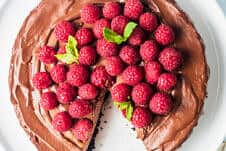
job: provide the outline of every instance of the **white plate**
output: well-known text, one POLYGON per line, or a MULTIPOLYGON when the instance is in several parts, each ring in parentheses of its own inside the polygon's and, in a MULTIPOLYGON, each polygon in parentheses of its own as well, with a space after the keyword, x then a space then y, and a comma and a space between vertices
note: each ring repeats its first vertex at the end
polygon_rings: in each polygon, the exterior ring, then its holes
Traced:
MULTIPOLYGON (((202 116, 200 118, 198 126, 194 130, 188 139, 179 150, 182 151, 216 151, 223 139, 226 129, 226 120, 225 116, 226 112, 226 96, 225 92, 226 80, 226 70, 225 66, 226 62, 226 39, 226 22, 223 15, 215 0, 177 0, 182 9, 185 10, 192 19, 194 23, 204 40, 206 47, 206 54, 211 73, 209 82, 208 83, 208 99, 205 100, 205 104, 202 116)), ((0 151, 35 151, 35 148, 29 140, 27 136, 19 124, 9 100, 8 83, 8 76, 9 62, 11 54, 11 50, 16 36, 24 19, 30 11, 33 8, 38 4, 39 0, 7 0, 5 5, 1 5, 2 0, 0 0, 0 57, 0 68, 1 72, 0 81, 0 140, 0 151)), ((145 151, 144 147, 140 141, 136 140, 134 132, 129 128, 133 127, 123 119, 119 112, 113 108, 111 109, 106 109, 106 113, 102 120, 103 121, 107 120, 107 123, 102 122, 100 127, 105 128, 98 133, 96 141, 96 151, 109 151, 113 150, 122 151, 145 151)), ((110 104, 106 106, 112 106, 110 104)))

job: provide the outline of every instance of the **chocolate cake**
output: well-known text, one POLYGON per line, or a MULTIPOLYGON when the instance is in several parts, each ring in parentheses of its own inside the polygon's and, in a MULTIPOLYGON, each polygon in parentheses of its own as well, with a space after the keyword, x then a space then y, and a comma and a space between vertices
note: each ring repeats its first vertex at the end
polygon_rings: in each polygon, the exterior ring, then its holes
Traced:
MULTIPOLYGON (((31 141, 35 144, 38 150, 43 151, 86 151, 89 145, 97 123, 105 97, 108 91, 113 91, 114 86, 125 81, 124 72, 125 67, 110 70, 106 69, 109 75, 105 77, 104 86, 97 79, 106 73, 104 66, 107 66, 107 59, 112 56, 116 57, 120 56, 122 62, 118 62, 117 67, 121 66, 120 63, 128 65, 127 69, 132 66, 141 66, 146 63, 146 57, 140 54, 141 59, 129 61, 123 58, 122 54, 111 52, 101 52, 97 50, 98 55, 96 61, 85 58, 85 60, 79 59, 80 64, 84 64, 89 65, 89 70, 78 65, 76 61, 68 63, 59 63, 59 57, 55 54, 55 58, 46 57, 46 54, 50 55, 53 49, 59 49, 57 54, 65 54, 59 51, 64 47, 67 42, 61 33, 56 33, 56 26, 63 21, 69 22, 76 26, 77 32, 79 28, 90 29, 94 28, 93 24, 98 18, 81 15, 82 8, 88 4, 101 8, 111 0, 42 0, 40 4, 32 11, 23 24, 14 44, 11 61, 9 79, 9 83, 11 95, 11 101, 21 125, 30 137, 31 141), (60 91, 59 88, 61 84, 65 80, 76 88, 75 92, 71 92, 75 101, 65 99, 71 96, 59 96, 56 91, 60 91), (57 73, 53 73, 52 69, 56 63, 64 65, 69 70, 65 78, 57 73), (86 71, 91 72, 91 82, 97 89, 89 85, 85 87, 81 88, 87 81, 86 74, 89 75, 86 71), (40 99, 52 100, 52 104, 41 104, 40 99), (36 73, 50 73, 51 76, 40 74, 39 77, 35 78, 36 73), (78 111, 74 108, 82 104, 85 107, 78 111), (45 49, 44 57, 40 55, 40 48, 45 49), (43 94, 52 90, 52 94, 46 94, 45 99, 43 94), (59 112, 65 113, 58 116, 58 122, 56 117, 59 112), (84 77, 77 77, 81 73, 84 77), (89 89, 92 93, 85 93, 89 89), (78 98, 74 98, 77 94, 78 88, 78 98), (80 126, 87 124, 85 128, 80 126), (83 101, 82 98, 90 102, 83 101), (98 72, 95 76, 94 71, 98 72), (58 102, 54 102, 57 98, 58 102), (84 21, 85 16, 87 20, 84 21)), ((164 72, 175 75, 177 83, 173 82, 172 87, 167 87, 172 83, 162 86, 141 79, 139 81, 145 82, 153 88, 151 90, 145 86, 145 90, 150 91, 148 98, 150 101, 150 95, 157 91, 165 91, 160 93, 171 97, 166 97, 164 101, 168 99, 170 102, 161 108, 154 110, 150 102, 149 108, 147 103, 141 104, 136 101, 129 101, 136 96, 127 96, 129 105, 133 109, 124 112, 124 116, 131 121, 136 128, 138 138, 142 140, 145 146, 148 151, 171 151, 177 149, 186 139, 197 124, 204 102, 206 95, 206 87, 208 79, 208 66, 206 62, 204 45, 202 40, 188 16, 179 8, 174 0, 142 0, 143 12, 150 12, 154 14, 158 17, 158 25, 163 24, 172 27, 175 35, 171 34, 171 37, 159 37, 163 41, 158 41, 156 27, 153 32, 142 29, 147 34, 146 40, 151 39, 157 39, 158 49, 171 48, 176 48, 181 54, 180 66, 176 70, 167 68, 176 64, 171 64, 166 67, 162 62, 164 72), (134 112, 139 112, 136 110, 143 110, 138 113, 144 117, 135 118, 134 112), (163 43, 171 38, 176 40, 173 42, 163 43)), ((97 45, 95 41, 88 38, 79 38, 75 36, 79 45, 79 50, 84 43, 88 43, 94 47, 97 45)), ((71 30, 69 25, 65 23, 58 28, 67 28, 58 32, 68 32, 75 35, 75 31, 71 30)), ((130 14, 124 10, 124 15, 131 15, 130 21, 131 25, 137 25, 136 14, 130 14)), ((136 50, 142 44, 136 39, 135 41, 128 41, 136 50)), ((106 38, 106 35, 102 35, 94 32, 96 39, 106 38)), ((114 1, 122 7, 124 7, 126 1, 114 1)), ((130 83, 129 78, 128 87, 135 89, 135 83, 130 83)), ((106 12, 104 16, 112 19, 114 14, 109 14, 106 12)), ((114 100, 119 108, 123 100, 114 100)), ((161 64, 160 54, 157 55, 151 61, 157 58, 161 64)), ((139 4, 138 0, 127 0, 132 3, 139 4)), ((80 32, 89 35, 89 31, 84 31, 80 32)), ((140 5, 136 5, 136 10, 140 9, 140 5)), ((132 91, 128 88, 128 90, 124 89, 126 93, 132 91)), ((107 28, 109 23, 103 23, 107 28)), ((117 10, 117 6, 111 7, 117 10)), ((92 7, 93 11, 99 11, 92 7)), ((61 69, 63 74, 65 69, 61 69)), ((61 91, 65 90, 66 85, 61 91)))

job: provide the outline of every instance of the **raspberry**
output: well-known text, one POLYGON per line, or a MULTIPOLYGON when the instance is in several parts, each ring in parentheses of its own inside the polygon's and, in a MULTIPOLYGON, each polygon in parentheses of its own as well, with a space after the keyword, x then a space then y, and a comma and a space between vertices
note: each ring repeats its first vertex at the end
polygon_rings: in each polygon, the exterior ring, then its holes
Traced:
POLYGON ((141 45, 140 50, 140 54, 143 60, 146 61, 146 62, 155 60, 158 54, 158 47, 154 41, 153 40, 149 40, 147 41, 146 41, 141 45))
POLYGON ((61 83, 57 89, 56 94, 59 101, 61 103, 65 104, 70 102, 73 101, 74 97, 75 98, 77 94, 77 89, 71 85, 67 83, 61 83))
POLYGON ((65 66, 61 64, 58 64, 56 65, 50 70, 50 74, 54 82, 59 83, 61 83, 65 81, 66 79, 66 73, 67 71, 65 66))
POLYGON ((170 73, 163 73, 159 78, 157 84, 158 89, 164 91, 168 91, 172 89, 176 84, 177 82, 177 78, 174 74, 170 73))
POLYGON ((135 85, 139 83, 141 81, 142 81, 144 74, 143 76, 143 71, 142 67, 133 65, 134 66, 130 66, 125 69, 122 74, 122 78, 125 83, 129 85, 135 85))
POLYGON ((92 24, 99 19, 101 15, 101 11, 99 7, 92 4, 88 4, 84 6, 83 7, 80 12, 81 14, 81 18, 85 23, 92 24))
POLYGON ((118 84, 112 87, 111 92, 112 99, 117 102, 125 102, 129 100, 130 98, 131 93, 131 89, 129 85, 121 83, 122 84, 118 84))
POLYGON ((140 83, 138 84, 133 88, 132 93, 132 99, 137 105, 141 105, 142 106, 148 104, 148 103, 150 99, 152 94, 153 94, 153 90, 152 89, 148 84, 144 83, 140 83))
POLYGON ((124 110, 121 110, 121 112, 124 118, 126 118, 126 109, 122 109, 124 110))
POLYGON ((80 120, 76 122, 72 129, 72 131, 76 138, 82 141, 87 141, 89 138, 92 132, 93 126, 92 120, 91 122, 89 119, 80 119, 80 120))
POLYGON ((54 128, 55 129, 60 132, 64 132, 68 130, 72 127, 72 120, 70 116, 67 112, 61 112, 57 113, 54 117, 52 121, 52 125, 54 128))
POLYGON ((133 65, 138 63, 141 59, 139 53, 140 52, 133 47, 129 45, 125 45, 127 46, 124 46, 121 50, 119 55, 122 60, 126 63, 130 65, 133 65))
POLYGON ((121 8, 119 3, 115 2, 108 2, 104 5, 103 10, 103 16, 108 19, 112 19, 117 16, 120 15, 121 11, 121 8))
POLYGON ((89 72, 87 68, 88 67, 83 66, 85 65, 80 65, 74 64, 70 69, 68 73, 67 74, 67 79, 68 83, 72 84, 71 85, 79 87, 80 86, 84 84, 88 81, 89 76, 89 72))
POLYGON ((116 16, 116 17, 112 19, 111 25, 111 29, 115 32, 119 34, 123 34, 124 30, 126 26, 129 21, 125 16, 119 15, 121 16, 116 16))
POLYGON ((92 43, 93 38, 93 34, 91 29, 85 28, 81 28, 76 32, 75 36, 79 46, 82 46, 90 43, 91 41, 92 43))
POLYGON ((49 64, 57 62, 57 60, 55 56, 56 52, 56 51, 53 47, 47 46, 42 47, 39 51, 39 60, 44 63, 47 64, 49 64))
POLYGON ((40 102, 41 107, 45 110, 50 110, 55 108, 58 104, 57 98, 55 93, 53 92, 46 92, 42 94, 40 102))
POLYGON ((129 18, 133 20, 137 20, 142 13, 143 11, 143 6, 141 2, 139 1, 141 0, 129 0, 125 3, 124 10, 124 15, 129 18))
POLYGON ((182 56, 180 52, 173 48, 166 48, 160 53, 159 57, 159 61, 163 66, 165 70, 171 71, 176 70, 179 66, 180 68, 180 66, 182 62, 182 56))
POLYGON ((95 63, 97 55, 96 51, 93 47, 89 46, 85 46, 81 48, 79 52, 79 60, 80 64, 87 65, 93 65, 95 63))
POLYGON ((157 42, 162 45, 167 45, 171 43, 175 40, 175 35, 173 30, 170 26, 163 24, 159 26, 156 30, 154 36, 157 42))
POLYGON ((35 74, 32 79, 33 86, 37 89, 43 89, 47 88, 52 84, 52 80, 51 77, 48 72, 39 72, 35 74))
POLYGON ((70 115, 74 118, 81 118, 91 113, 93 109, 93 107, 91 103, 89 101, 81 99, 77 99, 71 103, 68 110, 70 115))
POLYGON ((92 72, 91 77, 91 83, 94 85, 99 88, 103 88, 112 86, 112 85, 114 82, 113 78, 107 73, 104 66, 100 66, 96 67, 92 72))
POLYGON ((110 22, 106 19, 103 18, 95 22, 93 29, 94 34, 97 38, 101 39, 99 38, 103 38, 103 32, 104 28, 110 28, 110 22))
POLYGON ((121 74, 124 68, 124 64, 120 58, 121 57, 112 56, 114 57, 111 57, 107 58, 107 62, 106 63, 105 68, 109 75, 113 76, 117 76, 117 75, 121 74))
POLYGON ((106 58, 107 57, 115 56, 118 55, 118 48, 116 44, 109 42, 104 39, 100 39, 96 41, 98 42, 97 43, 96 45, 97 53, 101 56, 106 58))
POLYGON ((151 123, 152 117, 152 116, 149 110, 141 107, 136 107, 134 111, 133 112, 132 120, 131 121, 133 125, 137 128, 142 128, 147 126, 151 123))
POLYGON ((139 19, 139 25, 144 29, 150 32, 152 32, 157 28, 158 24, 158 20, 155 14, 147 12, 143 14, 142 14, 139 19))
POLYGON ((154 113, 156 114, 163 115, 164 115, 170 112, 172 108, 172 104, 173 105, 171 97, 167 94, 165 93, 159 92, 155 94, 154 95, 151 99, 149 105, 150 110, 154 113))
POLYGON ((68 37, 71 35, 74 35, 75 33, 75 28, 73 24, 69 22, 65 21, 61 21, 63 22, 58 23, 55 28, 54 31, 54 33, 57 39, 58 40, 62 42, 66 42, 68 41, 68 37))
POLYGON ((91 100, 96 98, 98 96, 98 92, 99 93, 97 88, 93 85, 89 83, 87 84, 85 84, 79 87, 78 94, 81 99, 91 100))
POLYGON ((145 64, 145 77, 147 82, 151 84, 155 84, 158 80, 159 77, 162 72, 162 68, 160 64, 159 63, 155 61, 152 61, 145 64))
POLYGON ((130 44, 134 46, 138 46, 141 45, 145 37, 145 34, 143 30, 139 27, 135 28, 135 29, 130 37, 128 41, 129 43, 130 44))

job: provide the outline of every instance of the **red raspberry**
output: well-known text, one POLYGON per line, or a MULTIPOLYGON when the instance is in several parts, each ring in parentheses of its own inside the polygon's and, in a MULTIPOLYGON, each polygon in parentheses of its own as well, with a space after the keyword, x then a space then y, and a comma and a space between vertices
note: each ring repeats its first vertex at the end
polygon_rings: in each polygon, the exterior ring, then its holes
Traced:
POLYGON ((55 93, 53 92, 44 92, 41 97, 40 103, 41 107, 45 110, 49 110, 53 109, 58 105, 58 101, 55 93))
POLYGON ((112 19, 117 16, 120 15, 121 11, 121 8, 119 3, 115 2, 108 2, 104 5, 103 10, 103 15, 105 18, 112 19))
POLYGON ((155 14, 147 12, 143 14, 142 14, 139 19, 139 25, 144 29, 150 32, 152 32, 157 28, 158 24, 158 20, 155 14))
POLYGON ((127 46, 124 46, 121 50, 119 55, 122 60, 126 63, 130 65, 133 65, 138 63, 141 59, 139 53, 140 52, 133 47, 129 45, 125 45, 127 46))
POLYGON ((54 31, 54 33, 57 39, 58 40, 62 42, 66 42, 68 41, 68 37, 71 35, 74 35, 75 33, 75 28, 73 24, 69 22, 65 21, 61 21, 63 22, 58 23, 55 28, 54 31))
POLYGON ((61 83, 57 89, 56 94, 59 101, 61 103, 65 104, 70 102, 73 101, 74 97, 75 98, 77 94, 77 89, 71 85, 67 83, 61 83))
POLYGON ((54 82, 59 83, 61 83, 65 81, 66 79, 66 73, 67 71, 65 66, 61 64, 58 64, 56 65, 50 70, 50 74, 54 82))
POLYGON ((47 46, 42 47, 39 51, 39 60, 44 63, 47 64, 49 64, 57 62, 57 60, 55 56, 56 55, 56 51, 53 47, 47 46))
POLYGON ((143 71, 142 67, 133 65, 134 66, 130 66, 125 69, 122 74, 122 78, 125 83, 129 85, 135 85, 139 83, 141 80, 142 82, 143 76, 144 78, 143 71))
POLYGON ((89 72, 87 67, 83 65, 80 65, 74 64, 70 69, 68 73, 67 74, 67 80, 71 85, 79 87, 80 86, 84 84, 88 81, 89 76, 89 72))
POLYGON ((145 37, 145 34, 143 30, 139 27, 135 28, 135 29, 130 37, 128 41, 129 43, 130 44, 134 46, 138 46, 141 45, 145 37))
POLYGON ((140 50, 140 54, 143 60, 146 61, 146 62, 155 60, 158 54, 158 47, 154 41, 153 40, 149 40, 145 42, 141 45, 140 50))
POLYGON ((79 87, 78 94, 81 99, 92 100, 96 98, 98 96, 99 92, 97 88, 93 85, 89 83, 87 84, 85 84, 79 87))
POLYGON ((171 43, 175 40, 175 35, 173 30, 170 26, 163 24, 159 26, 156 30, 154 36, 157 42, 162 45, 167 45, 171 43))
POLYGON ((114 82, 113 78, 107 73, 104 66, 100 66, 96 67, 92 72, 91 77, 91 83, 95 85, 95 86, 99 88, 103 88, 112 86, 112 85, 114 82))
POLYGON ((159 92, 155 94, 154 95, 151 99, 149 105, 150 110, 154 113, 156 114, 163 115, 164 115, 170 112, 172 108, 172 104, 173 105, 171 97, 167 94, 165 93, 159 92))
POLYGON ((55 129, 60 132, 64 132, 68 130, 72 127, 72 120, 70 116, 67 112, 61 112, 57 113, 54 117, 52 121, 52 125, 54 128, 55 129))
POLYGON ((126 119, 126 109, 122 110, 121 111, 121 112, 124 118, 125 117, 126 119))
POLYGON ((81 99, 77 99, 71 103, 69 107, 69 111, 68 109, 70 115, 74 118, 81 118, 89 114, 93 111, 93 107, 91 103, 89 101, 81 99))
POLYGON ((97 39, 96 50, 97 48, 97 53, 101 56, 106 58, 107 57, 115 56, 118 55, 118 48, 116 44, 114 43, 109 42, 104 39, 99 39, 98 41, 97 39))
POLYGON ((81 18, 85 23, 92 24, 99 19, 101 15, 101 11, 99 7, 92 4, 88 4, 84 6, 83 7, 80 12, 81 14, 81 18))
POLYGON ((117 102, 125 102, 129 100, 131 95, 131 89, 129 85, 122 83, 120 84, 118 84, 112 87, 111 92, 112 99, 117 102))
POLYGON ((89 138, 92 132, 93 126, 92 120, 91 122, 89 119, 80 119, 80 120, 76 122, 72 129, 72 131, 76 138, 82 141, 87 141, 89 138))
POLYGON ((93 38, 93 34, 91 29, 85 28, 81 28, 76 32, 75 36, 79 46, 82 46, 90 43, 91 41, 92 43, 93 38))
POLYGON ((117 76, 117 75, 121 74, 124 68, 124 64, 120 58, 121 57, 115 56, 107 58, 107 62, 106 63, 105 68, 109 75, 113 76, 117 76))
POLYGON ((162 72, 162 68, 160 64, 159 63, 155 61, 152 61, 145 64, 145 77, 147 82, 151 84, 155 84, 158 80, 158 79, 162 72))
POLYGON ((133 20, 137 20, 139 17, 143 12, 143 6, 141 2, 139 1, 141 0, 129 0, 125 3, 124 10, 124 15, 129 18, 133 20))
POLYGON ((172 89, 176 84, 177 82, 177 78, 174 74, 170 73, 163 73, 159 78, 157 84, 158 89, 164 91, 168 91, 172 89))
POLYGON ((112 19, 111 25, 111 29, 115 32, 119 34, 123 34, 124 32, 124 30, 126 26, 129 21, 125 16, 119 15, 121 16, 116 16, 116 17, 112 19))
POLYGON ((152 117, 152 116, 149 110, 141 107, 136 107, 134 111, 133 112, 132 121, 131 119, 132 124, 136 127, 134 128, 142 128, 147 126, 151 123, 152 117))
POLYGON ((182 57, 180 52, 173 48, 166 48, 160 53, 159 57, 159 61, 163 66, 165 70, 171 71, 176 70, 179 66, 180 68, 180 66, 182 62, 182 57))
POLYGON ((148 84, 144 83, 140 83, 138 84, 133 88, 132 93, 132 99, 137 105, 141 105, 142 106, 148 104, 148 103, 150 99, 152 94, 153 94, 153 90, 152 89, 148 84))
POLYGON ((104 28, 110 28, 110 23, 107 19, 103 18, 95 22, 93 29, 94 35, 98 38, 100 39, 103 38, 103 32, 104 28))
POLYGON ((48 72, 39 72, 35 74, 32 79, 33 86, 37 89, 43 89, 47 88, 52 84, 52 80, 51 77, 48 72))
POLYGON ((79 52, 79 62, 84 65, 93 65, 95 63, 97 55, 96 51, 93 47, 89 46, 85 46, 81 48, 79 52))

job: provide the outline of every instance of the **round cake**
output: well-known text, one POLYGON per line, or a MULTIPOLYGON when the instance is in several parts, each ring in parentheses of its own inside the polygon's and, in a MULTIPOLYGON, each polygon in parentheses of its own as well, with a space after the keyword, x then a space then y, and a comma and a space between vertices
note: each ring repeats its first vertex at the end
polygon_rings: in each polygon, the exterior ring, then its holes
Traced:
POLYGON ((171 151, 177 149, 186 139, 197 124, 206 96, 206 87, 208 79, 208 67, 205 56, 205 48, 202 40, 188 16, 179 8, 174 0, 130 0, 126 1, 96 0, 42 0, 40 4, 32 11, 23 24, 14 44, 11 60, 9 79, 9 83, 11 95, 11 101, 21 125, 39 151, 87 151, 93 135, 106 95, 110 92, 115 105, 136 129, 138 138, 142 140, 148 151, 171 151))

